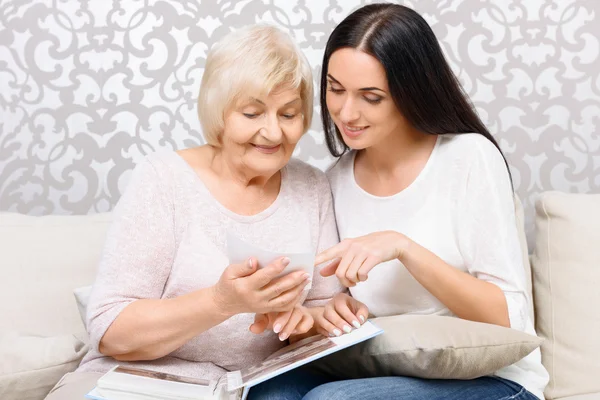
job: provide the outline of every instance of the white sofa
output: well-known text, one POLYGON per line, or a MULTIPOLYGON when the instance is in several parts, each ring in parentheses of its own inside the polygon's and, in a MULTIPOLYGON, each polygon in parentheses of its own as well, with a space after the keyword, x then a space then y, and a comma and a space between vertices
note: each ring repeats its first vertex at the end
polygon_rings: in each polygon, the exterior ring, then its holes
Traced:
MULTIPOLYGON (((6 213, 0 215, 0 321, 0 400, 42 400, 62 375, 75 369, 87 349, 87 338, 72 290, 92 284, 111 214, 82 216, 55 216, 35 217, 6 213)), ((532 255, 531 277, 538 335, 546 339, 542 346, 543 361, 551 376, 551 381, 545 393, 547 399, 589 400, 600 399, 600 195, 578 195, 549 192, 542 195, 536 205, 536 240, 532 255)), ((525 262, 530 265, 522 222, 522 209, 517 201, 517 211, 525 262)))

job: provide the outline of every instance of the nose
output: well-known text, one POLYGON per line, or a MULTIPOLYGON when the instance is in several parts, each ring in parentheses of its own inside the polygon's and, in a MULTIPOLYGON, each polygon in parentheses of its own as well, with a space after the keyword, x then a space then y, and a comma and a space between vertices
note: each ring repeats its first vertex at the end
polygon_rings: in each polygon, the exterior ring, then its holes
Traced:
POLYGON ((356 104, 351 97, 352 96, 347 96, 342 105, 340 112, 340 118, 343 123, 349 123, 358 120, 360 116, 359 110, 356 104))
POLYGON ((276 115, 268 115, 265 119, 265 123, 261 131, 262 136, 269 140, 271 142, 275 143, 279 143, 283 134, 281 127, 280 122, 276 115))

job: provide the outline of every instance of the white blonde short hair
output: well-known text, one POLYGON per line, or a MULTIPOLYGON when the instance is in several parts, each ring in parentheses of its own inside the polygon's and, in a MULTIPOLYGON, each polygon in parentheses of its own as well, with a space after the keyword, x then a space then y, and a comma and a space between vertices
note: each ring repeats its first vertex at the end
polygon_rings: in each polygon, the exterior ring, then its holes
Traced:
POLYGON ((269 95, 274 89, 282 88, 299 89, 302 101, 302 109, 304 132, 308 130, 312 121, 313 105, 313 85, 311 68, 305 56, 289 36, 275 27, 266 25, 255 25, 242 28, 226 35, 208 53, 198 99, 198 113, 204 137, 208 144, 219 145, 219 138, 224 129, 224 114, 244 97, 269 95))

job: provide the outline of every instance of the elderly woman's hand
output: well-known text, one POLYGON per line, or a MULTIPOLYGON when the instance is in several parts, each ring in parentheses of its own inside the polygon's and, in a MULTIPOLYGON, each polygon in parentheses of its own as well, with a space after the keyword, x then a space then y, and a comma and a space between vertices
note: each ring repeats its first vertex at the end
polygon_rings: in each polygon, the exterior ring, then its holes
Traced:
POLYGON ((257 270, 257 261, 251 258, 242 264, 232 264, 225 269, 218 282, 213 288, 213 296, 215 304, 222 313, 229 316, 241 313, 256 313, 263 314, 273 312, 286 312, 294 309, 302 297, 303 288, 310 282, 310 275, 303 271, 292 272, 282 277, 276 278, 289 263, 289 259, 284 257, 275 261, 263 268, 257 270))
POLYGON ((339 336, 345 333, 350 333, 353 325, 357 329, 367 320, 369 313, 367 306, 349 295, 345 293, 339 293, 325 305, 322 313, 314 315, 314 320, 316 331, 326 336, 339 336))
POLYGON ((307 308, 298 304, 291 311, 277 313, 259 314, 255 314, 255 321, 250 327, 250 331, 258 335, 268 329, 272 329, 275 333, 279 334, 279 338, 282 342, 287 339, 292 335, 300 335, 309 331, 313 326, 314 320, 311 314, 307 308))

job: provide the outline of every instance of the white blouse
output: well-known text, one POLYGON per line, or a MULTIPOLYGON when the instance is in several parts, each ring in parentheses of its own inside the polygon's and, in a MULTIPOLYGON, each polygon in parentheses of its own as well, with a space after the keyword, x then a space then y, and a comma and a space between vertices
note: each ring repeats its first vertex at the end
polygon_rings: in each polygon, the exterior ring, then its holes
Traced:
MULTIPOLYGON (((481 279, 495 284, 503 290, 507 301, 511 328, 535 334, 533 323, 528 314, 524 269, 516 225, 512 190, 508 172, 501 154, 489 140, 478 134, 439 135, 428 162, 413 183, 395 195, 383 197, 371 195, 358 186, 354 176, 355 151, 345 154, 328 172, 334 199, 334 206, 340 239, 356 237, 379 231, 392 230, 400 232, 434 253, 450 265, 481 279)), ((407 314, 452 315, 451 311, 420 284, 397 259, 378 265, 369 274, 369 279, 350 289, 353 296, 368 306, 371 313, 376 316, 407 314)), ((543 400, 543 391, 549 377, 541 362, 541 355, 538 349, 517 363, 499 371, 495 374, 518 383, 543 400)))

